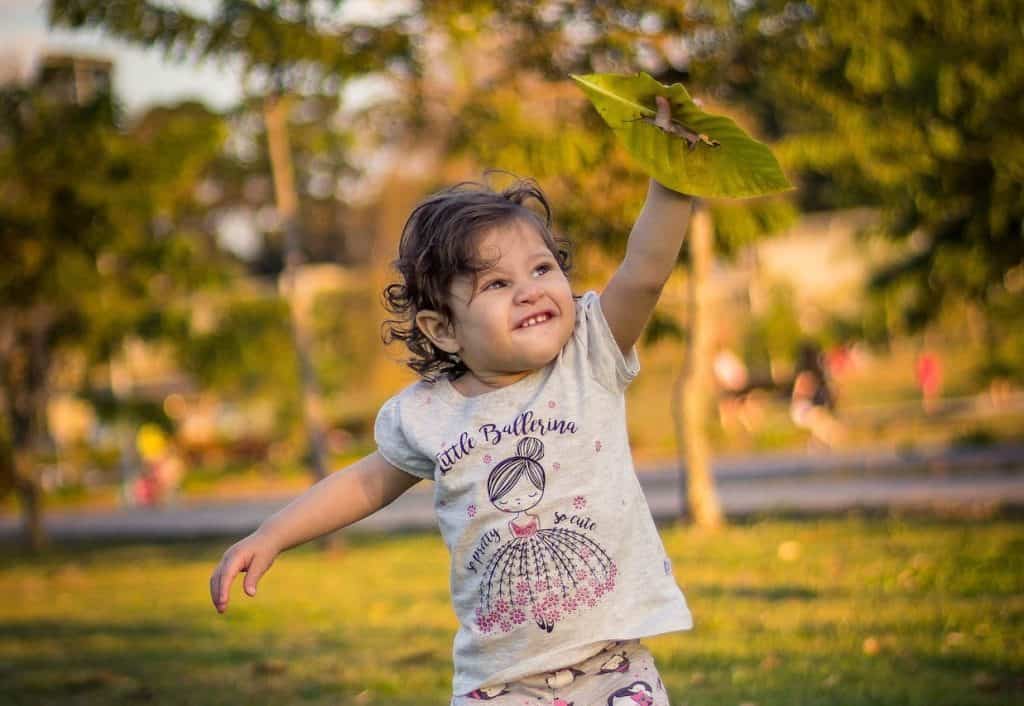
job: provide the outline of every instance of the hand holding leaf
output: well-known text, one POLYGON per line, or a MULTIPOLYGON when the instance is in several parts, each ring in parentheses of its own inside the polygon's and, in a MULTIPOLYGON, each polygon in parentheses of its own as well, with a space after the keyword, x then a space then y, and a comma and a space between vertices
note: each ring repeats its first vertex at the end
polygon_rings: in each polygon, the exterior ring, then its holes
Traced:
POLYGON ((644 72, 634 76, 603 74, 572 76, 581 86, 598 111, 649 175, 671 189, 696 196, 742 198, 765 195, 792 188, 768 147, 752 138, 729 118, 708 114, 699 109, 681 83, 665 87, 644 72))

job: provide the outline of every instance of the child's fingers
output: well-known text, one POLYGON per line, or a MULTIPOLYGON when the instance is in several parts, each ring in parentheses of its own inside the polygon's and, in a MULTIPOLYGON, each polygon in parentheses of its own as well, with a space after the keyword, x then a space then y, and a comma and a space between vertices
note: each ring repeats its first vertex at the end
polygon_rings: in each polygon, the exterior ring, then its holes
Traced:
POLYGON ((241 556, 233 553, 229 553, 223 557, 210 579, 210 591, 212 600, 219 613, 223 613, 229 603, 230 589, 235 577, 251 560, 251 556, 241 556))
POLYGON ((270 566, 273 560, 272 556, 258 554, 253 556, 246 570, 246 577, 243 583, 243 587, 246 593, 250 596, 255 596, 258 582, 262 576, 270 566))

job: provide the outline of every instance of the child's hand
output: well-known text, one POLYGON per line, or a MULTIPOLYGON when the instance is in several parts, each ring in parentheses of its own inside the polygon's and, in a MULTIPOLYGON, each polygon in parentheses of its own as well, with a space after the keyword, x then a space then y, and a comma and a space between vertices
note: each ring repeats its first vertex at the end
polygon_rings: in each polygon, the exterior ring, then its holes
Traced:
POLYGON ((210 578, 210 591, 212 602, 219 613, 223 613, 227 608, 232 584, 236 575, 241 572, 247 574, 242 587, 248 596, 255 596, 257 584, 262 575, 269 569, 280 550, 270 538, 257 531, 230 547, 224 554, 210 578))

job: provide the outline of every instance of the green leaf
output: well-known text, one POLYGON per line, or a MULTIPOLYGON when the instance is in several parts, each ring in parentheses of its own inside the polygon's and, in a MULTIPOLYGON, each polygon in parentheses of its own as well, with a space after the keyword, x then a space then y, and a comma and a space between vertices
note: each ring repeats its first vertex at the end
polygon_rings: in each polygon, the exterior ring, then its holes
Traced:
POLYGON ((768 147, 752 138, 729 118, 709 114, 700 110, 681 84, 664 86, 645 73, 635 75, 593 74, 571 77, 579 84, 607 124, 612 128, 628 150, 650 176, 673 190, 700 197, 748 198, 793 189, 768 147), (691 147, 687 140, 667 132, 654 124, 657 95, 664 95, 670 100, 672 120, 697 134, 701 134, 720 144, 716 148, 699 141, 691 147))

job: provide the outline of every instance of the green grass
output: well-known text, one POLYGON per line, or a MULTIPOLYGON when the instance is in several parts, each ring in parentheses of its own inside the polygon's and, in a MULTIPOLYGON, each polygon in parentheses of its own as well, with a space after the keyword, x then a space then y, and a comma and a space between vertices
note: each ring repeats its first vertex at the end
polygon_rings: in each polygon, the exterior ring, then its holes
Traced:
MULTIPOLYGON (((344 549, 326 554, 304 547, 280 557, 253 600, 242 596, 237 584, 228 613, 219 617, 209 603, 206 580, 225 543, 99 546, 60 549, 42 558, 27 558, 7 548, 0 555, 0 704, 387 704, 393 706, 448 704, 450 676, 450 643, 456 623, 448 603, 446 551, 433 534, 394 537, 350 537, 344 549)), ((695 631, 649 639, 674 705, 845 706, 1010 704, 1024 701, 1024 525, 1011 519, 849 518, 798 521, 764 520, 709 534, 686 528, 668 528, 662 533, 695 616, 695 631)))

